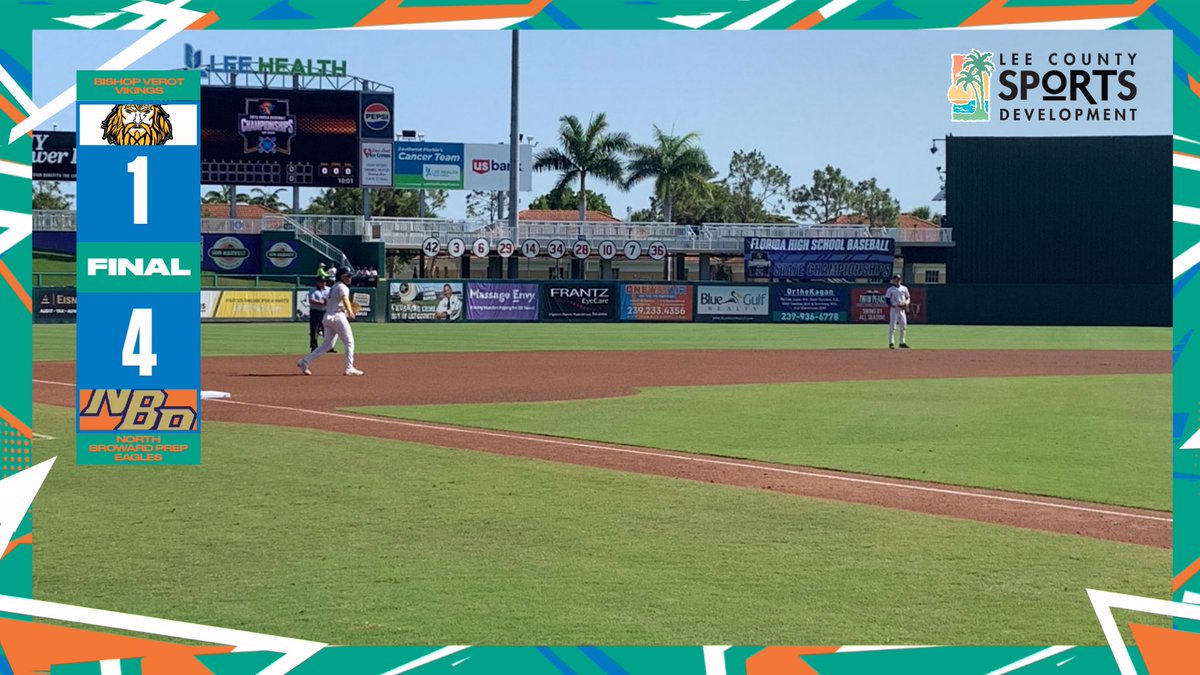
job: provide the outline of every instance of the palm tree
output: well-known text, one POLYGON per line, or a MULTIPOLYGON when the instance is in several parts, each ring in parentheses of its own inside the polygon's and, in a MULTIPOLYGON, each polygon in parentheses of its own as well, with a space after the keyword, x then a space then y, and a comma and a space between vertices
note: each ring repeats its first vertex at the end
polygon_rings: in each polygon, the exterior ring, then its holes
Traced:
POLYGON ((628 166, 628 176, 623 187, 627 190, 636 184, 650 178, 655 178, 655 194, 661 202, 664 222, 672 223, 673 199, 678 189, 686 185, 703 183, 715 173, 704 150, 697 145, 700 136, 698 132, 689 132, 680 136, 675 136, 664 132, 655 125, 654 130, 654 143, 649 145, 636 145, 630 150, 631 160, 628 166))
MULTIPOLYGON (((978 74, 965 68, 959 72, 955 82, 957 86, 961 86, 965 92, 977 91, 979 80, 978 74)), ((976 102, 976 113, 982 113, 982 108, 979 102, 980 97, 977 93, 975 96, 976 102)))
POLYGON ((536 155, 533 167, 535 171, 556 171, 561 174, 554 190, 566 188, 578 178, 579 216, 581 221, 586 221, 587 205, 586 181, 589 176, 622 186, 624 169, 621 157, 632 145, 628 134, 621 132, 609 132, 605 113, 599 113, 592 117, 585 128, 575 115, 565 115, 560 120, 559 138, 561 147, 543 150, 536 155))
POLYGON ((982 53, 977 50, 972 50, 970 54, 964 59, 963 72, 971 72, 974 76, 973 86, 975 94, 977 112, 983 112, 984 106, 982 85, 985 77, 995 70, 991 60, 992 52, 982 53))
MULTIPOLYGON (((224 186, 219 191, 215 190, 211 190, 206 193, 202 199, 202 202, 208 204, 227 204, 231 202, 232 186, 224 186)), ((238 193, 237 198, 237 203, 250 203, 250 197, 243 193, 238 193)))
POLYGON ((264 188, 251 188, 251 193, 255 195, 249 199, 248 203, 262 206, 278 212, 286 210, 286 204, 280 199, 279 194, 286 191, 286 188, 279 188, 268 193, 264 188))

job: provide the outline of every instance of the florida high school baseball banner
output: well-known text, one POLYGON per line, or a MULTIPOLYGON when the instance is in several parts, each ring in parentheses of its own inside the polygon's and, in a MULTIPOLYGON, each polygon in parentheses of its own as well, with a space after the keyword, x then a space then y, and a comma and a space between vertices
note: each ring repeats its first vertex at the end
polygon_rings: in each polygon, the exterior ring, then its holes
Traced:
POLYGON ((895 252, 895 239, 868 237, 807 237, 783 238, 745 237, 744 245, 745 278, 793 281, 863 279, 880 282, 889 278, 893 271, 895 252))
POLYGON ((198 306, 200 302, 200 215, 195 194, 200 177, 198 120, 199 74, 194 72, 78 72, 77 323, 77 464, 198 464, 200 460, 200 351, 198 306))

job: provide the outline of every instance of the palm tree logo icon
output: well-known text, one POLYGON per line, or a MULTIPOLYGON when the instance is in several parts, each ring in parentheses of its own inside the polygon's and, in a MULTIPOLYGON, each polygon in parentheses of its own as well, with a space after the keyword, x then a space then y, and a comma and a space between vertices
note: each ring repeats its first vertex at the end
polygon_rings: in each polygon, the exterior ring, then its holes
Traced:
POLYGON ((992 60, 992 53, 973 50, 968 54, 952 54, 952 84, 948 90, 947 97, 952 105, 952 122, 985 122, 990 120, 990 87, 991 75, 995 68, 992 60))

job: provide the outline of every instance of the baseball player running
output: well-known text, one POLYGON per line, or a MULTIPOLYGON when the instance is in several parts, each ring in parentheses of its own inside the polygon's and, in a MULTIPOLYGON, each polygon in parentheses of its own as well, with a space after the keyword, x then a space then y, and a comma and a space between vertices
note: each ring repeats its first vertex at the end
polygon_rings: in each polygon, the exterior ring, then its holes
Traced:
POLYGON ((354 367, 354 336, 349 322, 356 317, 356 310, 350 299, 349 283, 352 277, 352 272, 348 267, 338 268, 336 275, 337 280, 328 297, 323 324, 325 334, 323 343, 306 356, 296 363, 302 375, 311 375, 310 364, 331 349, 336 338, 340 338, 345 348, 345 363, 344 374, 348 376, 361 376, 364 372, 354 367))
POLYGON ((888 341, 890 350, 896 348, 894 339, 899 326, 899 346, 903 349, 910 348, 906 343, 907 313, 911 298, 909 289, 901 283, 901 276, 897 274, 891 278, 891 285, 885 293, 885 300, 890 309, 888 341))

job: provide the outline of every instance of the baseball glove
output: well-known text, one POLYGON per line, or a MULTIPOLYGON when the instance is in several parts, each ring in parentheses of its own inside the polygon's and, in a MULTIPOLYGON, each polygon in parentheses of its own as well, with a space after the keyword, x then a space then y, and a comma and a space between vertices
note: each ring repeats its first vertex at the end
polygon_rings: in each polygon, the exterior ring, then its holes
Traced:
POLYGON ((357 318, 362 311, 362 307, 357 302, 351 301, 350 305, 353 311, 350 318, 357 318))

